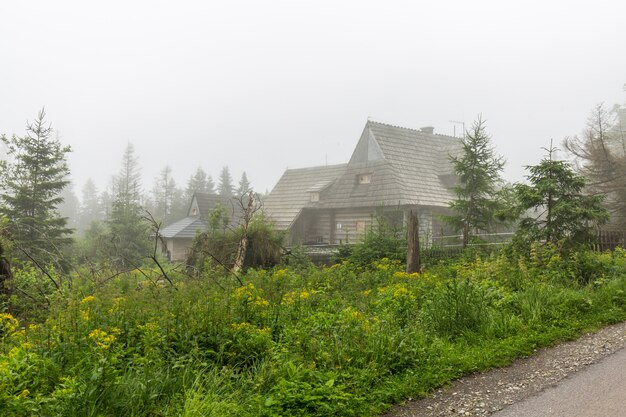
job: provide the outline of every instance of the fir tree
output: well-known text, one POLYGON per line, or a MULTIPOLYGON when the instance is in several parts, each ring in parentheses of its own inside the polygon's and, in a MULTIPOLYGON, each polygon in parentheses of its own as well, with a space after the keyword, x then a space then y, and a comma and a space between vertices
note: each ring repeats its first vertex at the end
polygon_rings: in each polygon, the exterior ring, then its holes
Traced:
POLYGON ((114 180, 114 195, 109 216, 107 220, 109 234, 108 241, 109 246, 108 251, 110 257, 120 266, 126 267, 136 265, 149 253, 150 242, 149 235, 149 228, 143 217, 144 212, 140 203, 141 197, 140 167, 132 145, 128 144, 122 159, 122 166, 119 174, 114 180))
POLYGON ((212 177, 210 175, 207 177, 206 186, 206 192, 210 194, 216 194, 216 186, 214 181, 212 177))
POLYGON ((93 221, 103 220, 103 213, 98 194, 97 189, 94 183, 91 179, 88 179, 83 186, 82 191, 82 195, 79 214, 78 230, 82 232, 86 231, 90 226, 93 221))
POLYGON ((72 240, 68 237, 72 231, 67 227, 67 219, 59 214, 58 207, 64 201, 60 193, 69 183, 67 177, 70 171, 65 157, 71 150, 69 146, 62 145, 58 139, 53 137, 53 129, 45 120, 45 113, 42 109, 33 123, 27 122, 25 137, 13 135, 10 139, 2 135, 2 140, 7 147, 11 162, 2 161, 0 166, 2 173, 1 178, 0 211, 10 219, 9 230, 13 240, 23 249, 29 252, 40 261, 56 260, 59 249, 72 240))
POLYGON ((162 170, 160 174, 156 179, 153 191, 154 207, 155 212, 152 214, 157 221, 161 221, 167 224, 172 220, 172 208, 176 201, 175 199, 179 197, 177 194, 177 189, 175 181, 172 175, 172 170, 169 166, 165 166, 162 170))
POLYGON ((199 192, 202 193, 206 193, 215 194, 215 185, 211 177, 207 175, 205 171, 202 168, 198 167, 195 173, 189 177, 185 191, 185 199, 188 204, 194 194, 199 192))
POLYGON ((226 197, 230 197, 233 196, 234 188, 232 182, 232 178, 228 166, 226 166, 222 169, 219 180, 218 191, 219 195, 226 197))
POLYGON ((485 123, 480 115, 462 141, 462 152, 460 156, 452 157, 451 162, 458 181, 457 186, 453 189, 457 197, 449 204, 456 214, 444 218, 457 230, 462 232, 464 246, 469 243, 473 230, 488 230, 493 222, 498 207, 495 197, 497 185, 500 181, 500 174, 504 165, 504 160, 496 154, 490 142, 490 138, 485 129, 485 123))
POLYGON ((241 196, 248 193, 248 192, 252 191, 252 187, 250 182, 249 181, 245 172, 246 171, 244 171, 239 182, 238 187, 236 191, 236 196, 241 196))
POLYGON ((520 206, 520 211, 525 211, 534 215, 522 218, 516 236, 517 240, 526 243, 534 241, 549 242, 562 247, 568 247, 588 242, 592 237, 592 231, 594 227, 608 221, 608 211, 602 207, 603 196, 593 196, 582 194, 586 184, 585 178, 576 174, 566 162, 553 159, 555 148, 551 147, 548 151, 548 156, 543 158, 538 165, 527 167, 529 174, 527 178, 531 184, 516 184, 515 190, 520 206))

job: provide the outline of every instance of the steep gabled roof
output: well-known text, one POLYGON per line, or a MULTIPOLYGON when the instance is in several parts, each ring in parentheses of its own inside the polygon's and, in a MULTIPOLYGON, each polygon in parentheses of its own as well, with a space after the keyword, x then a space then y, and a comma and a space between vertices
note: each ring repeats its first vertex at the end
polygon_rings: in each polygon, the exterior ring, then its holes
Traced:
POLYGON ((337 179, 328 192, 326 198, 320 201, 318 206, 332 208, 391 206, 408 205, 446 206, 453 197, 450 190, 452 169, 449 160, 450 155, 458 153, 461 139, 442 135, 438 135, 425 131, 394 126, 372 121, 368 121, 343 176, 337 179), (357 179, 360 174, 371 174, 371 182, 360 185, 357 179))
POLYGON ((382 151, 384 159, 389 162, 393 169, 388 172, 396 177, 396 181, 401 190, 400 204, 414 204, 436 206, 446 206, 453 197, 451 190, 442 183, 441 176, 451 173, 449 155, 459 154, 462 139, 443 135, 430 133, 426 131, 399 127, 372 121, 368 121, 365 129, 369 130, 382 151))
POLYGON ((346 168, 346 164, 286 170, 274 188, 264 201, 264 211, 275 223, 278 229, 283 230, 288 229, 304 207, 314 204, 310 202, 310 193, 313 191, 322 191, 329 186, 331 182, 335 180, 342 175, 346 168))
POLYGON ((188 216, 198 216, 204 221, 208 220, 209 213, 215 209, 219 205, 225 209, 230 219, 229 227, 236 227, 239 223, 243 216, 245 208, 248 202, 248 197, 244 195, 241 202, 238 197, 227 197, 214 194, 196 192, 193 196, 188 212, 188 216), (194 207, 197 211, 194 213, 194 207))
POLYGON ((276 223, 278 229, 288 229, 305 207, 329 208, 372 207, 407 205, 417 205, 447 207, 453 196, 450 189, 452 172, 449 156, 458 154, 461 148, 461 139, 443 135, 433 134, 428 131, 405 128, 372 121, 368 121, 348 164, 287 170, 265 201, 266 212, 276 223), (370 182, 362 184, 357 179, 360 174, 370 174, 370 182), (320 202, 310 202, 310 192, 320 192, 320 202))

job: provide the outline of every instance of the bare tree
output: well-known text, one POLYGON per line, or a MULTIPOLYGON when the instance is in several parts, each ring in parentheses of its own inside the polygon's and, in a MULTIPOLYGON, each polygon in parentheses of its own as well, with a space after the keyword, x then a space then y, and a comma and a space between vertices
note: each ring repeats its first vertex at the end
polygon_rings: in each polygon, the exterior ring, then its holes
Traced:
POLYGON ((243 217, 241 223, 241 237, 238 246, 233 267, 233 271, 236 273, 240 271, 243 267, 248 245, 248 232, 251 220, 255 214, 261 207, 258 198, 253 191, 249 191, 247 194, 248 200, 246 205, 243 198, 247 195, 240 196, 237 201, 243 211, 243 217))
POLYGON ((578 172, 589 180, 587 191, 593 194, 606 196, 605 205, 612 215, 613 222, 622 226, 626 225, 626 135, 618 120, 618 108, 610 111, 602 104, 597 104, 587 121, 587 125, 581 137, 576 136, 565 139, 564 144, 565 149, 574 155, 578 172))

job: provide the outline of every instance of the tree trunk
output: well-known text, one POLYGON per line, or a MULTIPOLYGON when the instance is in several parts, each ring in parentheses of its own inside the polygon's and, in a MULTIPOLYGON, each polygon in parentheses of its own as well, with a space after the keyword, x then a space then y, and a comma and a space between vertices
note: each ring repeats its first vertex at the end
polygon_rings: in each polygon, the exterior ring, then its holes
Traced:
POLYGON ((406 273, 419 273, 421 269, 419 239, 419 223, 417 213, 412 210, 409 213, 407 243, 407 256, 406 273))
POLYGON ((254 193, 250 192, 248 193, 249 199, 247 207, 244 214, 242 227, 243 231, 238 247, 233 268, 232 271, 236 273, 242 270, 244 263, 247 250, 248 238, 248 227, 254 213, 255 207, 255 202, 254 193))

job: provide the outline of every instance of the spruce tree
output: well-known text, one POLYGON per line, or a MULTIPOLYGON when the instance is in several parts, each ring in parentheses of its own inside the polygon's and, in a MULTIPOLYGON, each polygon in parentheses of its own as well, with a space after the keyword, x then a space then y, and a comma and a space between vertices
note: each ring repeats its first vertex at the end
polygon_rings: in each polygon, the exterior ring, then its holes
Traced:
POLYGON ((248 192, 252 191, 252 187, 250 182, 249 181, 245 172, 246 171, 244 171, 239 182, 238 187, 236 191, 236 196, 241 196, 248 193, 248 192))
POLYGON ((500 175, 504 165, 504 159, 496 154, 490 142, 491 137, 486 131, 485 122, 480 115, 462 140, 462 151, 459 156, 451 157, 451 162, 458 181, 454 190, 456 197, 449 205, 456 214, 443 218, 458 231, 462 232, 464 247, 468 244, 474 230, 488 230, 493 222, 497 207, 497 203, 495 197, 497 185, 500 181, 500 175))
POLYGON ((107 220, 109 232, 108 242, 109 246, 108 253, 114 262, 120 266, 125 267, 136 265, 140 263, 141 259, 149 254, 150 247, 149 226, 144 220, 144 211, 141 205, 141 185, 140 168, 138 162, 138 158, 135 154, 133 145, 129 143, 122 158, 122 165, 119 175, 114 178, 114 194, 110 214, 107 220))
POLYGON ((8 228, 12 238, 17 245, 39 261, 47 262, 56 260, 60 249, 71 241, 71 231, 67 226, 67 219, 60 215, 58 208, 63 201, 61 194, 63 190, 69 183, 67 178, 70 171, 66 159, 71 147, 62 145, 58 138, 53 137, 53 128, 45 121, 45 111, 41 110, 34 122, 28 122, 25 135, 21 137, 14 135, 9 139, 4 134, 1 138, 8 150, 9 161, 0 161, 1 175, 0 211, 11 220, 8 228))
POLYGON ((214 181, 212 177, 210 175, 207 177, 206 186, 206 192, 210 194, 216 194, 216 186, 214 181))
POLYGON ((153 216, 157 221, 161 221, 165 224, 168 224, 172 219, 172 208, 176 203, 176 198, 178 198, 177 187, 174 179, 172 175, 172 170, 169 166, 165 166, 161 171, 160 175, 156 178, 153 190, 154 208, 153 216))
POLYGON ((104 220, 103 212, 97 190, 97 189, 92 179, 88 179, 83 186, 82 191, 82 195, 79 214, 78 230, 82 232, 86 231, 90 226, 93 221, 104 220))
POLYGON ((228 166, 226 166, 222 169, 219 180, 218 191, 219 195, 226 197, 232 197, 234 188, 232 182, 232 178, 228 166))
POLYGON ((556 148, 550 147, 548 151, 548 156, 543 158, 538 165, 527 167, 529 174, 527 178, 531 184, 516 184, 515 190, 520 206, 520 211, 531 214, 521 220, 516 235, 518 242, 527 243, 535 241, 552 243, 558 246, 566 248, 591 241, 593 228, 606 222, 609 217, 608 212, 602 206, 603 196, 583 194, 587 179, 575 173, 569 164, 564 161, 552 159, 556 148))
POLYGON ((194 194, 199 192, 202 193, 214 193, 214 185, 210 176, 208 178, 206 172, 202 168, 198 167, 195 173, 190 176, 187 182, 187 186, 185 190, 185 199, 189 202, 194 194), (209 185, 212 187, 209 190, 209 185), (210 180, 211 184, 208 183, 210 180))

